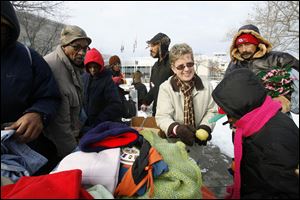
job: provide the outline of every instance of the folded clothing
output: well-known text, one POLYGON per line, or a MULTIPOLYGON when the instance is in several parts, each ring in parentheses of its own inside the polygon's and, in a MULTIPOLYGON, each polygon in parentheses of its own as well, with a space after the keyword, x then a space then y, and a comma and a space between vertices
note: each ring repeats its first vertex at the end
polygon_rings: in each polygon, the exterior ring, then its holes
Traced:
POLYGON ((80 139, 79 146, 80 150, 84 152, 98 152, 107 149, 133 145, 137 142, 139 135, 138 131, 128 126, 128 125, 117 122, 113 122, 108 121, 101 123, 94 128, 89 131, 80 139))
POLYGON ((3 186, 1 186, 1 199, 5 199, 9 198, 16 199, 51 199, 55 199, 53 198, 62 199, 66 198, 73 199, 94 199, 85 189, 81 187, 81 176, 82 172, 79 170, 70 170, 57 173, 38 176, 25 176, 21 177, 17 183, 3 186))
POLYGON ((104 186, 107 190, 113 193, 117 184, 118 180, 120 163, 120 148, 115 148, 111 149, 107 149, 97 153, 95 152, 90 152, 88 153, 80 151, 75 152, 68 155, 60 162, 56 169, 53 173, 61 171, 69 170, 74 169, 80 169, 82 172, 82 184, 89 185, 95 185, 100 184, 104 186))

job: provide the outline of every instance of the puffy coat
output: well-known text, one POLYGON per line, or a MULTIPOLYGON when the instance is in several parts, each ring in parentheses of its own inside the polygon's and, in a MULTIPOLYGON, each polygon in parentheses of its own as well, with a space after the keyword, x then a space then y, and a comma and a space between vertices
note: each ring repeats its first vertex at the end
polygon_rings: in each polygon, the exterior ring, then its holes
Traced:
MULTIPOLYGON (((294 69, 294 73, 299 77, 299 60, 287 53, 282 52, 272 51, 272 46, 270 42, 261 36, 258 32, 257 27, 251 25, 247 25, 240 29, 238 33, 234 37, 230 49, 230 53, 231 61, 227 69, 226 68, 225 77, 231 72, 236 69, 247 68, 251 70, 256 74, 261 71, 270 70, 273 66, 284 67, 290 66, 294 69), (241 56, 235 44, 236 39, 243 33, 249 33, 255 36, 260 42, 258 45, 258 51, 254 55, 252 59, 248 60, 244 60, 241 56)), ((294 91, 291 97, 291 111, 298 114, 299 112, 299 79, 295 79, 293 86, 294 91)))
MULTIPOLYGON (((241 163, 241 198, 249 199, 251 198, 262 199, 277 198, 275 199, 299 198, 299 177, 294 173, 299 163, 299 129, 289 117, 278 111, 259 131, 248 137, 243 137, 243 151, 241 163)), ((242 69, 233 74, 228 75, 229 77, 222 80, 213 92, 212 95, 215 101, 228 115, 238 119, 261 105, 266 97, 266 92, 259 80, 250 70, 242 69)))

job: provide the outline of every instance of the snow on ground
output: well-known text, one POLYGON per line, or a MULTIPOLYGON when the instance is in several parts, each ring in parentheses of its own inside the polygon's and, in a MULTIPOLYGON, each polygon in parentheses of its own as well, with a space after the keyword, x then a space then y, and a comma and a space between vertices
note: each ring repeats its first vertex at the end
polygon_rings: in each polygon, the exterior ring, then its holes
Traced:
MULTIPOLYGON (((229 125, 230 124, 222 125, 223 122, 227 121, 227 117, 224 117, 219 120, 218 120, 214 129, 212 133, 212 141, 211 139, 212 144, 213 144, 219 147, 221 152, 225 154, 230 157, 233 157, 234 153, 233 152, 233 148, 231 132, 229 125)), ((298 128, 299 128, 299 115, 292 114, 293 119, 298 128)))

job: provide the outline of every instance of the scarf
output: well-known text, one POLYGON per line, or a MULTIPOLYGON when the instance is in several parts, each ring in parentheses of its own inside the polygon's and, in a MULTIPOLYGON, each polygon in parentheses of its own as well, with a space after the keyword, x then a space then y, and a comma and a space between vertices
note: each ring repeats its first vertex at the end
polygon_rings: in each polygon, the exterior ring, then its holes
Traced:
POLYGON ((234 184, 227 188, 228 195, 226 198, 236 199, 240 199, 240 189, 241 185, 240 170, 240 164, 242 156, 242 137, 248 137, 259 131, 278 111, 281 107, 280 103, 276 101, 273 101, 271 97, 267 96, 263 104, 259 107, 246 114, 235 123, 236 128, 236 132, 234 138, 234 151, 235 165, 234 180, 234 184))
POLYGON ((179 88, 182 93, 183 93, 184 97, 184 124, 187 125, 192 125, 194 128, 195 126, 195 121, 193 103, 192 92, 194 88, 195 85, 194 78, 190 81, 189 82, 185 82, 181 81, 175 74, 174 79, 176 84, 179 88))

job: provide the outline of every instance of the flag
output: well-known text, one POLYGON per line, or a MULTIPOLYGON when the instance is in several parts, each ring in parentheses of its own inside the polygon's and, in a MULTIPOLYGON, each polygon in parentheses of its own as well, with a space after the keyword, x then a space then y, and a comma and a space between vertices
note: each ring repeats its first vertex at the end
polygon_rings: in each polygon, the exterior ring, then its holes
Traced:
POLYGON ((134 54, 136 47, 137 49, 137 39, 135 39, 133 47, 133 52, 134 54))

